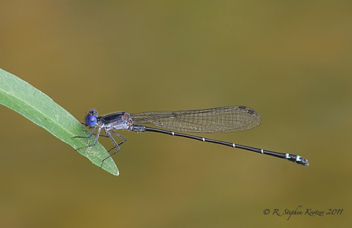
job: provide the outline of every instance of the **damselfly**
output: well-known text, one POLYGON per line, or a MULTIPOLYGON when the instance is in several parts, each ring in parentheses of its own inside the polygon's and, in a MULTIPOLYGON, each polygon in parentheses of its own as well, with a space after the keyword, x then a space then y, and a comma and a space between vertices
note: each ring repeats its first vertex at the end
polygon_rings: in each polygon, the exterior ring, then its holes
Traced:
POLYGON ((287 160, 301 165, 308 166, 308 160, 298 155, 286 153, 281 153, 243 145, 198 136, 175 132, 172 130, 190 133, 215 133, 234 132, 248 130, 258 126, 261 122, 261 118, 259 114, 251 108, 244 106, 230 106, 197 110, 167 111, 153 111, 131 114, 124 112, 118 112, 106 115, 98 116, 97 110, 90 110, 85 118, 85 125, 94 129, 88 136, 77 136, 74 138, 91 138, 97 128, 96 138, 93 144, 76 150, 95 146, 102 130, 103 129, 107 137, 109 137, 115 146, 109 151, 114 150, 108 157, 102 160, 101 167, 104 161, 119 151, 122 144, 128 139, 114 131, 122 129, 137 132, 156 132, 175 136, 179 136, 206 142, 214 143, 236 148, 242 149, 275 157, 287 160), (112 135, 118 136, 123 142, 117 143, 112 135), (148 124, 157 126, 161 128, 148 127, 148 124))

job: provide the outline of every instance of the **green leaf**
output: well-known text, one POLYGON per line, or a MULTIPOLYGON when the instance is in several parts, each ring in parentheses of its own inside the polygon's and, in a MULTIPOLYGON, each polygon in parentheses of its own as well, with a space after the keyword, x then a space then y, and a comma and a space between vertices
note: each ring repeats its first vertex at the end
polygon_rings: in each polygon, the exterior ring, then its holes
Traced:
MULTIPOLYGON (((75 149, 90 145, 94 142, 95 137, 87 139, 72 138, 75 136, 89 135, 89 131, 83 127, 81 123, 68 112, 56 103, 49 97, 26 82, 12 74, 0 69, 0 103, 17 112, 52 134, 64 142, 70 145, 75 149)), ((101 144, 97 143, 97 145, 91 148, 87 148, 78 150, 79 153, 86 157, 96 165, 100 167, 103 159, 109 156, 109 154, 101 144)), ((119 175, 119 172, 112 158, 109 158, 104 161, 102 168, 114 175, 119 175)))

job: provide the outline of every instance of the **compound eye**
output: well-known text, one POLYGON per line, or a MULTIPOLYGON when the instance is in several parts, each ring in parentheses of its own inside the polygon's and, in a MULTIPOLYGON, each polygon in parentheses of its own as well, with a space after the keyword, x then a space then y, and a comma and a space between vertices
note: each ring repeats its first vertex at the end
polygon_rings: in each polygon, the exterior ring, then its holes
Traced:
POLYGON ((89 112, 86 117, 85 124, 90 127, 96 126, 95 125, 97 122, 97 115, 98 115, 97 111, 93 110, 89 111, 89 112))

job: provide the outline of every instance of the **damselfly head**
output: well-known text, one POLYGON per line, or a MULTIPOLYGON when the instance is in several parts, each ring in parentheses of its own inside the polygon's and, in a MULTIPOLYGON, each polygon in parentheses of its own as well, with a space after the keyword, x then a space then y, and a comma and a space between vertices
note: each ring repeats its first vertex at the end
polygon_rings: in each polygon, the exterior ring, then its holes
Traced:
POLYGON ((90 110, 86 116, 85 123, 87 126, 91 127, 95 126, 95 125, 97 122, 98 112, 95 110, 90 110))

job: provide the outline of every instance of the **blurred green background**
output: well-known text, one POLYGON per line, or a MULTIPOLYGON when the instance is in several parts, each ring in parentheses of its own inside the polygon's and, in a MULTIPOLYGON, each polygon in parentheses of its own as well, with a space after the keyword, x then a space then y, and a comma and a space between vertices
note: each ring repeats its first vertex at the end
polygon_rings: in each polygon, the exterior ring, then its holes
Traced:
MULTIPOLYGON (((310 167, 304 167, 282 160, 227 147, 159 134, 120 131, 128 140, 114 159, 120 171, 120 176, 116 177, 93 165, 73 149, 44 130, 8 108, 1 106, 0 217, 2 227, 256 227, 333 227, 351 227, 352 185, 351 181, 352 71, 352 1, 69 1, 14 1, 1 2, 0 15, 0 68, 13 73, 45 93, 81 121, 89 109, 96 108, 101 115, 117 111, 138 112, 156 110, 198 109, 231 105, 243 105, 251 107, 262 115, 261 127, 246 132, 203 136, 271 150, 302 155, 310 161, 310 167), (293 210, 300 206, 298 210, 304 213, 309 209, 327 212, 331 209, 343 209, 342 215, 306 216, 272 215, 273 210, 293 210), (266 209, 270 210, 269 216, 262 213, 266 209)), ((111 142, 101 139, 102 144, 110 148, 111 142)))

